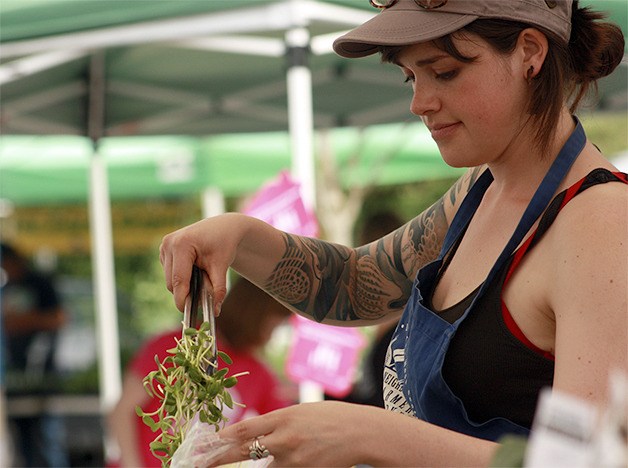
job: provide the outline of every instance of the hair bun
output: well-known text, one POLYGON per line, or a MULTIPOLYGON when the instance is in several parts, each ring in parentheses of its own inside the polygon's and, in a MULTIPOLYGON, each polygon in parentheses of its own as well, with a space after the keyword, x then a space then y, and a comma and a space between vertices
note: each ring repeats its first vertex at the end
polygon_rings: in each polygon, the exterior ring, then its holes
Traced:
POLYGON ((601 12, 595 11, 588 7, 579 8, 576 0, 572 13, 572 32, 569 46, 573 61, 574 70, 577 76, 576 81, 582 83, 593 81, 611 74, 622 61, 624 54, 624 37, 621 29, 615 24, 606 20, 607 15, 601 12))
POLYGON ((612 51, 608 48, 603 50, 600 56, 599 66, 597 70, 598 77, 604 77, 610 75, 621 62, 622 57, 614 57, 612 51))

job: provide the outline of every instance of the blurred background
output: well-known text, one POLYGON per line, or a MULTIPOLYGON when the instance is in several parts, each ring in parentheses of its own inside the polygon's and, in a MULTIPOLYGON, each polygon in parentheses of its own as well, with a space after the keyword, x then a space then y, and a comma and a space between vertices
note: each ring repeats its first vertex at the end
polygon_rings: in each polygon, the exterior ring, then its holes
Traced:
MULTIPOLYGON (((51 277, 67 316, 51 351, 55 370, 27 380, 3 367, 1 451, 7 458, 11 444, 9 421, 43 413, 56 415, 61 419, 68 466, 104 466, 107 440, 103 417, 119 397, 123 370, 146 338, 177 325, 181 320, 164 285, 157 249, 163 235, 204 217, 226 211, 240 211, 263 186, 286 170, 300 186, 303 203, 316 220, 318 237, 353 245, 368 218, 380 213, 393 213, 405 223, 441 195, 461 172, 444 165, 426 129, 408 112, 410 91, 397 70, 379 63, 378 57, 344 61, 331 51, 332 39, 375 14, 366 0, 126 0, 2 0, 0 10, 0 240, 14 245, 38 271, 51 277)), ((597 95, 580 114, 590 139, 624 171, 628 170, 628 65, 625 59, 616 72, 601 82, 597 95)), ((264 350, 269 363, 283 380, 291 327, 280 327, 264 350)), ((581 0, 605 11, 626 33, 628 17, 625 0, 581 0)), ((6 458, 0 465, 27 463, 6 458)), ((368 329, 362 333, 371 341, 374 332, 368 329)))

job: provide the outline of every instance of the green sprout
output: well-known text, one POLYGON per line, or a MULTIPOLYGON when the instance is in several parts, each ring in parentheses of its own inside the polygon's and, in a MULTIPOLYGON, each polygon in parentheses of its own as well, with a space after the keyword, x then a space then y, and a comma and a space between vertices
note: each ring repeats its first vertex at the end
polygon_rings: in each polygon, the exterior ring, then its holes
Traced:
MULTIPOLYGON (((145 413, 138 405, 135 412, 151 430, 159 433, 150 445, 151 453, 162 462, 162 467, 169 466, 172 456, 183 441, 189 428, 197 416, 201 422, 213 425, 217 431, 226 423, 227 419, 223 414, 224 405, 232 409, 235 403, 227 389, 235 385, 240 374, 227 377, 228 368, 217 370, 217 362, 212 353, 213 336, 209 334, 209 323, 203 322, 198 330, 192 327, 184 329, 181 340, 176 339, 176 347, 167 351, 169 354, 161 363, 156 355, 157 370, 150 372, 143 380, 144 387, 149 395, 161 402, 160 408, 151 413, 145 413)), ((217 351, 217 355, 227 366, 232 364, 231 358, 222 351, 217 351)))

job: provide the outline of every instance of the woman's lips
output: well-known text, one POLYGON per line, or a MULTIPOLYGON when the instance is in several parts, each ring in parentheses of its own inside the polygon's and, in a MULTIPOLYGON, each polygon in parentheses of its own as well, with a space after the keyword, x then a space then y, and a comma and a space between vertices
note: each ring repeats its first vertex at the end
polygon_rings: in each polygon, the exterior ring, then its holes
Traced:
POLYGON ((454 123, 444 124, 438 124, 431 127, 430 128, 431 135, 434 140, 440 140, 448 137, 452 135, 459 127, 461 125, 459 121, 454 123))

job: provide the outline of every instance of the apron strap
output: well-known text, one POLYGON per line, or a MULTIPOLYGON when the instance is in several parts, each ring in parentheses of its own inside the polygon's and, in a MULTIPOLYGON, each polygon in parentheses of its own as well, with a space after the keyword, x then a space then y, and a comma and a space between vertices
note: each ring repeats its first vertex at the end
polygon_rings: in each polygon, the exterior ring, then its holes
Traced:
POLYGON ((446 234, 438 259, 442 259, 450 249, 466 228, 476 211, 487 189, 494 180, 491 172, 487 169, 481 175, 472 187, 464 199, 449 228, 446 234))
POLYGON ((521 242, 525 236, 550 203, 562 181, 586 144, 586 135, 580 122, 576 119, 576 127, 554 161, 532 198, 512 236, 491 270, 478 295, 480 295, 521 242))

